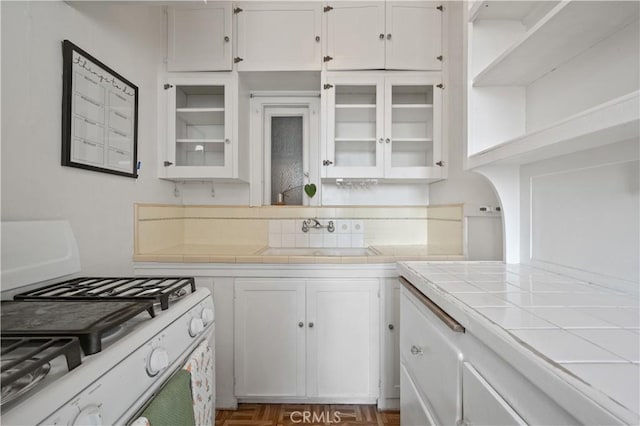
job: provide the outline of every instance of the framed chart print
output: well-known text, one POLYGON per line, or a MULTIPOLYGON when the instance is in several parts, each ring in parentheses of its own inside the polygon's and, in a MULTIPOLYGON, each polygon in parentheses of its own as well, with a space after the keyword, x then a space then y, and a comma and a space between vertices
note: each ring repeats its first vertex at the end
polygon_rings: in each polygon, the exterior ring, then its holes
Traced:
POLYGON ((137 178, 137 146, 138 88, 119 74, 68 40, 63 40, 62 158, 62 165, 137 178))

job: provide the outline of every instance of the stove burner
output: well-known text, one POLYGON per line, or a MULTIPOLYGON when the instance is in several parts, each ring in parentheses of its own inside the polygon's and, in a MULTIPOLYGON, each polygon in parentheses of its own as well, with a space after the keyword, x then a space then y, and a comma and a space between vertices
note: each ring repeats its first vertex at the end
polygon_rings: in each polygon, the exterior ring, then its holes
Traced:
MULTIPOLYGON (((1 392, 0 406, 5 404, 26 393, 37 385, 49 373, 51 366, 48 361, 44 364, 38 365, 32 370, 19 378, 12 383, 2 387, 1 392)), ((39 358, 34 358, 22 361, 23 367, 28 368, 32 365, 40 362, 39 358)), ((14 374, 20 370, 16 367, 11 367, 2 373, 2 380, 7 376, 14 374)), ((17 358, 4 358, 0 361, 3 366, 14 362, 17 358)))
POLYGON ((193 277, 139 277, 129 278, 94 277, 90 278, 78 278, 50 285, 15 295, 14 300, 141 300, 154 300, 157 304, 158 300, 162 310, 168 309, 170 300, 176 300, 175 293, 181 296, 186 292, 185 288, 190 288, 192 293, 196 291, 195 281, 193 277))

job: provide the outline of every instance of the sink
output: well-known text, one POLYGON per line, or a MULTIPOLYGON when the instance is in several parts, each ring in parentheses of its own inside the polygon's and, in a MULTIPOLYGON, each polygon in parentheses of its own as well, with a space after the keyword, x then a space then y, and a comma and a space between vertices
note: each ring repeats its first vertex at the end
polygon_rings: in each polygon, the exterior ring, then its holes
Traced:
POLYGON ((366 256, 375 255, 376 252, 368 248, 279 248, 269 247, 260 253, 261 255, 300 256, 366 256))

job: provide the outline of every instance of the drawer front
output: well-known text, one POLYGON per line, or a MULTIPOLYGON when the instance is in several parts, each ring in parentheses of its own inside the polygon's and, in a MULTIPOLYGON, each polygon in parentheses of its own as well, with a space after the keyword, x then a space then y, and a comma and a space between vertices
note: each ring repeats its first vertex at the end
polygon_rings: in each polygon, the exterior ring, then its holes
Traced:
POLYGON ((413 379, 419 392, 426 396, 427 404, 432 408, 437 424, 454 424, 461 419, 461 369, 462 355, 455 343, 463 334, 453 332, 419 301, 403 287, 401 298, 401 324, 400 349, 401 359, 409 374, 413 379))
POLYGON ((400 365, 401 401, 401 426, 431 426, 436 424, 428 408, 417 391, 415 384, 409 375, 404 365, 400 365))
POLYGON ((464 424, 471 425, 525 425, 527 424, 518 414, 496 391, 478 372, 471 364, 465 362, 463 366, 463 381, 464 385, 463 390, 464 424))

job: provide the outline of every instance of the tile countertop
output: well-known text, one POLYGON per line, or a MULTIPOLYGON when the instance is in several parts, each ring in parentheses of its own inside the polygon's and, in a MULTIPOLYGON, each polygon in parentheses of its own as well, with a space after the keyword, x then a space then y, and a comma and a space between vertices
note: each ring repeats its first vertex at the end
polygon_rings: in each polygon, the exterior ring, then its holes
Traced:
POLYGON ((373 246, 369 247, 375 254, 364 256, 306 256, 262 255, 261 253, 269 247, 258 245, 180 245, 151 253, 139 254, 134 254, 133 260, 137 262, 196 263, 241 263, 276 264, 341 264, 394 263, 400 261, 416 261, 439 260, 445 261, 458 260, 464 260, 464 256, 447 254, 445 248, 423 245, 373 246))
MULTIPOLYGON (((398 272, 477 337, 484 341, 498 353, 503 353, 496 345, 508 345, 527 362, 540 366, 629 424, 638 424, 640 420, 640 325, 639 296, 622 293, 566 276, 523 265, 509 265, 498 262, 403 262, 398 264, 398 272)), ((563 395, 556 395, 557 400, 563 399, 563 395)))

